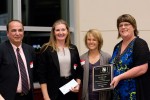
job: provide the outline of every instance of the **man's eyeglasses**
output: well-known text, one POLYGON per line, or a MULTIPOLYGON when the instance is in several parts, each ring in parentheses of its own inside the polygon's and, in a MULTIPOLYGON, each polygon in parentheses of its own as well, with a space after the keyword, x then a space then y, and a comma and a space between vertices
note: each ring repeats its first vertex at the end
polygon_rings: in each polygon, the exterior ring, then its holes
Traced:
POLYGON ((120 24, 119 27, 124 27, 122 26, 127 27, 132 24, 128 23, 124 23, 126 24, 120 24))

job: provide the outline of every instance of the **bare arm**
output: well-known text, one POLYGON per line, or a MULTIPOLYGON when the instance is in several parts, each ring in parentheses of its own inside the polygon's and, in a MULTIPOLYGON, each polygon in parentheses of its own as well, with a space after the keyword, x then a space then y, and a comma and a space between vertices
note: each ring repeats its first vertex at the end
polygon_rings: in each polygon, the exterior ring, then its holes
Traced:
POLYGON ((47 84, 45 83, 43 84, 41 84, 41 88, 44 100, 51 100, 48 94, 47 88, 47 84))
POLYGON ((125 79, 134 78, 144 74, 144 72, 145 74, 148 68, 148 63, 142 65, 135 67, 134 67, 131 69, 113 78, 113 79, 110 85, 113 85, 114 88, 118 85, 119 81, 125 79))

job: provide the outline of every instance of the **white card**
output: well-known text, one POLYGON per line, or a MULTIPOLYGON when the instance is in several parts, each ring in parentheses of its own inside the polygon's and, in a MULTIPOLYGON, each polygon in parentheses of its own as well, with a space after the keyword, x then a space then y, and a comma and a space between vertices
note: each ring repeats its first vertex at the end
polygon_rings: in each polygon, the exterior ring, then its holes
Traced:
POLYGON ((71 81, 59 88, 60 90, 64 95, 69 92, 71 88, 73 88, 79 84, 73 79, 71 81))

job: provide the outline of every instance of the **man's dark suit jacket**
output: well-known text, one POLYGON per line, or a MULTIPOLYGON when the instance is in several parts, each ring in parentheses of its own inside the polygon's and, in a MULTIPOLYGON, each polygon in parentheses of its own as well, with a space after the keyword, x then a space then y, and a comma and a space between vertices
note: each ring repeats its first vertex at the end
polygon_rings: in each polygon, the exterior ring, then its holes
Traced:
MULTIPOLYGON (((0 93, 3 97, 6 100, 14 100, 17 89, 19 78, 19 73, 18 68, 17 61, 14 51, 10 42, 9 41, 5 41, 5 42, 0 44, 0 93)), ((28 72, 29 74, 31 91, 33 90, 33 83, 32 79, 33 81, 32 74, 32 69, 30 65, 30 64, 34 59, 35 55, 34 57, 34 49, 30 46, 26 44, 23 43, 22 46, 25 56, 27 62, 27 66, 28 72)), ((31 96, 31 100, 33 99, 33 93, 34 92, 29 92, 31 96)))
MULTIPOLYGON (((47 84, 48 93, 51 99, 52 100, 56 100, 56 98, 57 98, 60 86, 59 87, 60 81, 60 68, 58 59, 57 52, 52 49, 53 48, 49 46, 40 56, 39 59, 39 68, 38 72, 39 74, 39 78, 40 84, 45 83, 47 84)), ((74 79, 78 79, 77 78, 82 80, 83 74, 83 68, 81 67, 79 54, 77 49, 75 45, 70 45, 70 49, 69 47, 71 58, 71 73, 74 79), (77 68, 75 70, 74 68, 74 64, 77 64, 77 68)))

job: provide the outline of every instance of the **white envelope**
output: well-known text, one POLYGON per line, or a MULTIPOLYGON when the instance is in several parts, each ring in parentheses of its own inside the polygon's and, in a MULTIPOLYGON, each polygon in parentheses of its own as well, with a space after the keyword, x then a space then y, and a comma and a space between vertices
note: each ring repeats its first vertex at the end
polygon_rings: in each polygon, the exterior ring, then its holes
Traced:
POLYGON ((64 95, 68 93, 69 91, 70 93, 70 89, 73 88, 79 84, 73 79, 71 81, 59 88, 59 89, 64 95))

